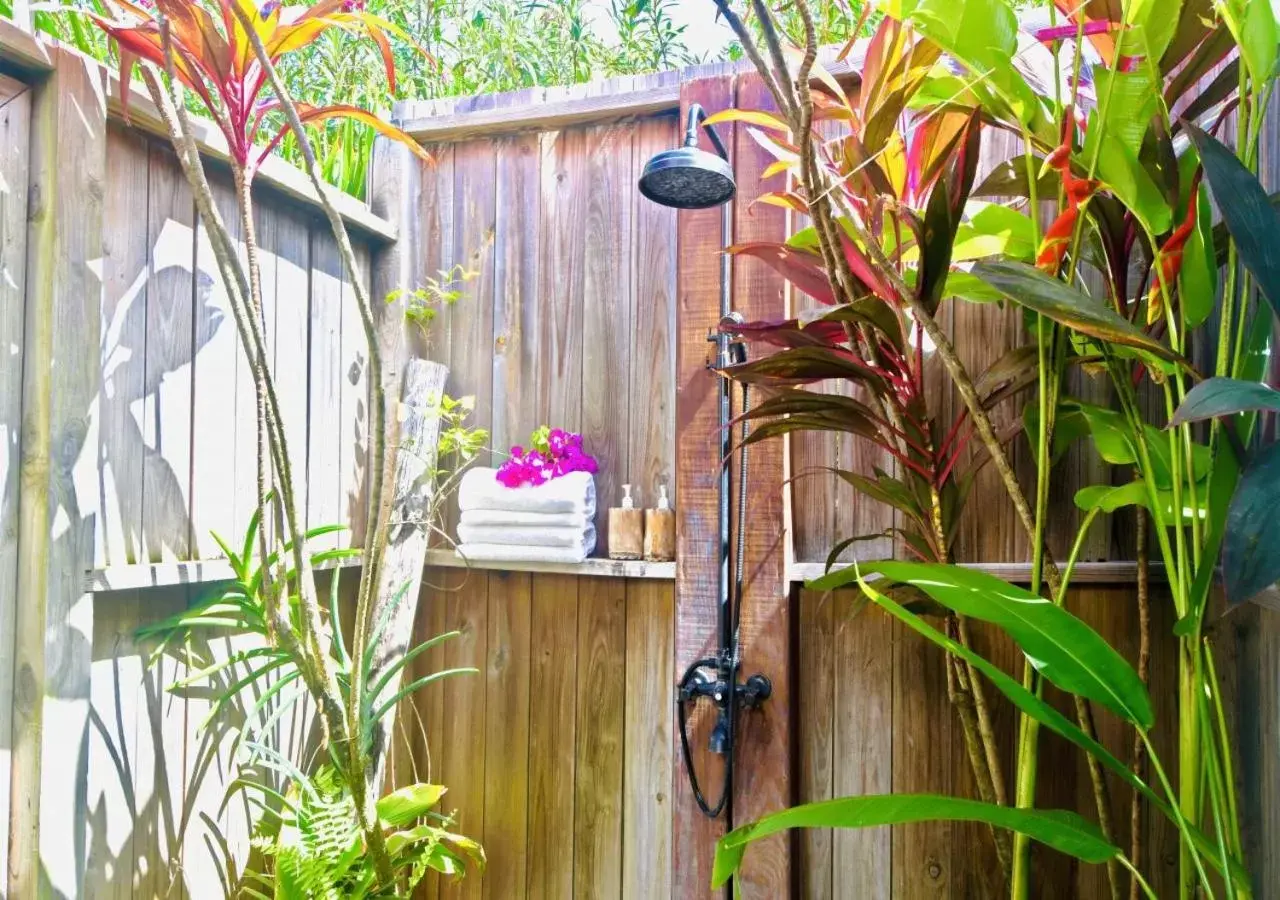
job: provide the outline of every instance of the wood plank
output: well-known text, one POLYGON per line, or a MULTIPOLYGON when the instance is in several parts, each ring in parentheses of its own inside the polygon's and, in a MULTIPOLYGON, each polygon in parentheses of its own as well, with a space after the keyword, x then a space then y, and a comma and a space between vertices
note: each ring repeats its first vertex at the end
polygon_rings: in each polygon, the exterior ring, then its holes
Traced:
POLYGON ((531 690, 529 728, 528 863, 525 895, 536 900, 573 897, 574 855, 566 850, 574 845, 575 826, 576 730, 578 603, 578 581, 567 576, 539 575, 532 578, 530 683, 538 688, 531 690))
POLYGON ((618 897, 622 888, 623 791, 625 698, 626 679, 617 676, 625 671, 626 643, 626 583, 615 580, 583 578, 578 584, 579 613, 577 643, 577 738, 574 799, 573 886, 575 897, 618 897))
POLYGON ((344 266, 341 313, 341 360, 342 382, 340 401, 340 464, 341 468, 340 507, 343 519, 351 528, 342 541, 347 546, 363 546, 367 519, 366 496, 369 406, 370 400, 368 378, 368 343, 350 282, 355 275, 344 266))
MULTIPOLYGON (((1275 751, 1276 718, 1280 713, 1280 617, 1274 610, 1259 609, 1251 612, 1250 621, 1242 624, 1239 681, 1235 718, 1241 726, 1236 745, 1241 765, 1241 779, 1248 788, 1239 793, 1244 821, 1246 853, 1259 897, 1272 896, 1266 892, 1280 882, 1280 855, 1277 851, 1277 812, 1275 804, 1265 800, 1280 789, 1280 770, 1275 751)), ((1219 661, 1219 676, 1223 675, 1219 661)))
POLYGON ((498 133, 526 130, 546 131, 637 116, 653 115, 674 110, 679 106, 679 86, 669 84, 644 87, 625 93, 606 92, 593 84, 593 95, 562 99, 550 104, 545 102, 545 91, 537 92, 517 108, 504 106, 470 112, 435 114, 411 104, 399 112, 406 117, 400 126, 421 142, 465 141, 498 133))
POLYGON ((522 573, 502 574, 489 574, 484 760, 484 845, 488 861, 483 880, 483 896, 495 900, 520 900, 525 896, 529 813, 529 755, 531 684, 531 602, 532 576, 522 573))
MULTIPOLYGON (((675 411, 677 212, 673 209, 636 198, 634 213, 634 320, 630 350, 630 378, 629 477, 648 507, 655 505, 659 486, 666 485, 669 496, 674 488, 675 411)), ((639 121, 635 126, 635 171, 641 169, 650 156, 677 145, 676 119, 666 117, 639 121)))
POLYGON ((532 401, 536 395, 537 371, 544 362, 538 352, 539 330, 538 310, 541 237, 539 227, 541 219, 540 140, 537 134, 497 141, 495 219, 494 351, 493 355, 491 444, 495 462, 500 462, 510 446, 527 444, 529 435, 545 417, 532 401))
MULTIPOLYGON (((302 212, 288 205, 275 204, 279 212, 276 222, 273 247, 275 259, 275 308, 273 373, 287 447, 297 514, 305 521, 308 499, 307 455, 309 372, 310 223, 302 212)), ((327 222, 316 227, 327 228, 327 222)))
MULTIPOLYGON (((784 580, 786 534, 783 515, 783 443, 768 440, 751 447, 748 458, 748 505, 746 514, 745 559, 734 564, 746 570, 740 630, 743 679, 761 671, 772 683, 772 695, 759 709, 743 716, 738 736, 732 825, 753 821, 763 815, 789 807, 792 801, 791 718, 791 618, 790 591, 784 580)), ((748 201, 761 193, 786 186, 762 178, 763 172, 774 160, 744 128, 736 131, 735 173, 741 198, 734 204, 734 241, 785 241, 789 225, 786 211, 765 204, 751 208, 748 201)), ((781 318, 786 313, 783 278, 759 260, 741 256, 733 260, 733 306, 749 321, 781 318)), ((743 897, 771 898, 784 895, 791 883, 790 842, 784 834, 756 842, 741 868, 738 885, 743 897)), ((737 82, 737 107, 749 109, 777 109, 759 76, 743 74, 737 82)))
POLYGON ((101 270, 90 263, 101 259, 104 185, 106 177, 106 109, 97 70, 64 50, 52 53, 58 71, 33 89, 29 187, 29 215, 23 369, 22 484, 19 507, 17 595, 24 598, 16 616, 12 799, 8 895, 35 896, 38 890, 77 896, 83 885, 84 855, 66 865, 67 848, 85 847, 87 815, 84 781, 88 735, 93 598, 83 592, 83 573, 94 559, 94 520, 99 505, 96 487, 97 447, 95 404, 99 389, 101 270))
MULTIPOLYGON (((493 388, 494 314, 494 240, 496 216, 496 147, 490 141, 456 147, 453 160, 454 192, 459 207, 454 221, 453 260, 475 276, 461 286, 462 295, 452 307, 448 319, 450 335, 448 392, 454 397, 474 397, 475 409, 469 420, 471 427, 488 428, 491 421, 493 388)), ((448 531, 456 534, 456 495, 449 500, 448 531)), ((484 465, 489 461, 482 452, 477 464, 484 465)))
POLYGON ((538 347, 542 363, 536 398, 537 409, 545 411, 547 424, 576 432, 581 428, 583 330, 585 274, 585 226, 588 185, 587 169, 588 139, 584 130, 559 131, 542 134, 541 235, 538 306, 540 327, 538 347))
MULTIPOLYGON (((437 681, 416 692, 412 699, 417 728, 413 733, 414 746, 415 778, 428 783, 442 783, 443 770, 445 721, 444 698, 445 681, 437 681)), ((466 576, 462 573, 427 569, 420 589, 414 640, 419 643, 446 632, 447 599, 466 576)), ((422 654, 411 663, 412 675, 416 679, 446 668, 447 641, 422 654)), ((417 892, 416 897, 434 900, 440 895, 442 878, 430 872, 417 892)), ((349 606, 353 611, 357 583, 355 577, 343 580, 350 598, 349 606)), ((443 805, 442 810, 452 809, 452 800, 448 798, 443 805)))
MULTIPOLYGON (((944 651, 895 620, 893 635, 893 706, 892 789, 894 793, 952 793, 951 754, 964 752, 960 741, 951 741, 954 712, 948 702, 944 651)), ((951 823, 933 822, 892 828, 892 897, 900 898, 948 896, 951 888, 951 823)))
POLYGON ((148 263, 149 246, 144 211, 141 223, 136 204, 147 208, 149 183, 149 148, 147 140, 122 129, 108 128, 107 151, 112 178, 107 181, 104 202, 103 305, 101 317, 107 329, 101 353, 102 380, 100 402, 99 452, 102 459, 98 474, 102 509, 98 524, 95 557, 99 565, 122 565, 147 561, 142 534, 144 493, 143 480, 145 452, 140 410, 145 396, 148 263))
POLYGON ((139 599, 137 590, 99 599, 95 610, 90 705, 91 726, 87 770, 88 808, 90 812, 90 837, 87 854, 85 889, 87 897, 129 899, 133 894, 136 858, 135 843, 140 851, 147 845, 145 819, 139 815, 133 765, 137 757, 138 714, 136 691, 143 678, 143 661, 133 646, 133 633, 138 625, 139 599))
MULTIPOLYGON (((693 662, 716 652, 716 608, 718 589, 716 560, 719 435, 717 416, 718 381, 706 368, 711 349, 706 336, 719 320, 721 210, 679 212, 676 415, 676 485, 677 545, 675 678, 693 662)), ((708 820, 696 806, 678 742, 673 753, 674 784, 673 837, 675 875, 673 894, 680 897, 709 897, 714 842, 724 831, 724 822, 708 820)), ((689 719, 689 742, 703 792, 714 798, 721 790, 723 764, 705 749, 715 717, 710 705, 703 703, 689 719)), ((713 111, 733 105, 734 83, 730 76, 683 84, 681 91, 682 113, 694 101, 713 111)), ((727 147, 734 151, 734 126, 719 129, 727 147)), ((712 150, 708 141, 699 133, 705 149, 712 150)))
MULTIPOLYGON (((238 547, 254 503, 254 458, 256 437, 253 428, 254 397, 251 386, 242 394, 240 370, 249 366, 238 335, 229 297, 214 257, 207 225, 197 222, 196 248, 197 292, 195 319, 197 331, 194 367, 191 508, 193 538, 207 559, 223 555, 211 535, 216 534, 238 547)), ((232 240, 240 247, 241 228, 233 190, 228 179, 213 177, 210 182, 216 205, 232 240)))
MULTIPOLYGON (((832 795, 838 796, 887 793, 899 789, 895 781, 896 759, 904 754, 935 755, 946 761, 944 747, 911 745, 904 737, 895 685, 895 623, 875 609, 858 610, 859 601, 854 591, 832 594, 834 639, 834 713, 833 742, 837 755, 833 764, 832 795)), ((833 896, 883 900, 891 895, 894 869, 899 865, 897 835, 884 828, 870 831, 839 829, 833 835, 833 896)))
MULTIPOLYGON (((20 447, 24 329, 24 299, 27 245, 28 156, 30 148, 31 97, 25 85, 0 75, 0 178, 9 188, 0 194, 0 285, 0 375, 0 534, 6 538, 0 542, 0 695, 11 697, 14 691, 14 629, 17 604, 17 544, 19 491, 20 447)), ((0 758, 0 872, 8 872, 10 759, 7 754, 0 758)), ((0 703, 0 746, 12 747, 12 703, 0 703)))
MULTIPOLYGON (((462 633, 446 643, 446 668, 474 666, 480 674, 463 674, 446 679, 443 700, 446 725, 443 736, 441 767, 442 783, 448 787, 447 806, 455 811, 454 827, 459 833, 470 836, 484 835, 485 775, 482 763, 485 757, 486 733, 486 681, 488 625, 487 620, 489 575, 471 572, 446 601, 446 629, 462 633)), ((449 896, 481 897, 481 879, 468 877, 449 896)))
MULTIPOLYGON (((137 812, 133 840, 132 878, 133 897, 184 897, 187 893, 181 866, 181 820, 184 802, 184 772, 187 726, 186 699, 169 692, 168 688, 185 674, 186 667, 171 655, 161 657, 148 667, 149 656, 155 650, 153 643, 135 645, 130 653, 116 654, 140 676, 132 684, 120 678, 121 689, 133 687, 132 707, 137 731, 131 748, 134 800, 137 812)), ((190 588, 180 587, 138 596, 132 627, 156 623, 187 608, 190 588)))
POLYGON ((674 590, 670 585, 633 581, 627 583, 626 618, 625 713, 623 757, 622 900, 666 900, 672 896, 672 795, 674 712, 670 689, 674 643, 674 590))
POLYGON ((192 432, 192 323, 194 291, 195 209, 190 188, 172 151, 153 143, 149 158, 145 367, 144 395, 142 405, 143 455, 143 504, 142 532, 148 561, 198 557, 191 535, 190 496, 192 432))
MULTIPOLYGON (((584 257, 592 262, 584 270, 582 332, 582 431, 585 447, 600 463, 595 478, 598 499, 596 521, 598 555, 608 555, 608 508, 621 505, 622 483, 629 481, 629 426, 632 408, 629 388, 633 367, 635 278, 631 263, 635 238, 633 222, 638 195, 634 186, 633 129, 625 125, 590 129, 587 134, 586 177, 586 224, 584 257)), ((640 484, 631 488, 637 507, 656 506, 656 491, 642 493, 640 484)))
MULTIPOLYGON (((307 490, 306 522, 309 527, 343 522, 342 488, 342 395, 344 374, 341 363, 343 304, 354 300, 344 295, 341 264, 336 243, 330 229, 316 224, 310 231, 310 338, 307 427, 307 490)), ((317 550, 338 546, 342 536, 332 535, 310 542, 317 550)))
MULTIPOLYGON (((796 669, 801 674, 795 686, 794 706, 798 749, 796 789, 798 803, 810 803, 833 798, 833 775, 836 762, 834 726, 835 722, 835 665, 836 655, 834 611, 838 595, 800 589, 798 593, 798 639, 796 669)), ((793 868, 798 897, 808 900, 832 900, 833 894, 833 829, 804 829, 796 834, 793 868)), ((848 747, 841 744, 839 759, 843 764, 848 747)))

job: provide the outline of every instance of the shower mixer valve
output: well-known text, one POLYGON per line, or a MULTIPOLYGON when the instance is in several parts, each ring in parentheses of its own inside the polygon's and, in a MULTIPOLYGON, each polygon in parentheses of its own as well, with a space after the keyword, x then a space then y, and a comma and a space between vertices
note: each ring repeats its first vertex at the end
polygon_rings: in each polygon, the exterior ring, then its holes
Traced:
POLYGON ((709 749, 712 753, 723 754, 729 749, 731 724, 730 705, 731 697, 738 711, 756 709, 771 695, 772 685, 767 676, 757 673, 735 683, 731 689, 729 681, 730 671, 736 680, 740 665, 735 661, 706 659, 692 665, 681 680, 678 691, 678 702, 682 705, 706 697, 711 699, 718 709, 717 720, 709 738, 709 749))

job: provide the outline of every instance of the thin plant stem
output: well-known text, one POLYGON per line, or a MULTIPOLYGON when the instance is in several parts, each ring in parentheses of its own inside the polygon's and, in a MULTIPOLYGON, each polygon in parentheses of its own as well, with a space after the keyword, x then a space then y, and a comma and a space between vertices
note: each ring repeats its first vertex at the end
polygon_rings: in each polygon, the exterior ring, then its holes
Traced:
MULTIPOLYGON (((1150 660, 1150 622, 1148 518, 1144 509, 1140 505, 1136 510, 1137 599, 1139 619, 1139 650, 1137 666, 1138 677, 1144 685, 1148 684, 1150 660)), ((1130 810, 1130 849, 1129 858, 1132 862, 1130 892, 1130 900, 1137 900, 1141 877, 1137 870, 1141 865, 1143 845, 1143 799, 1139 791, 1134 790, 1130 810)), ((1145 779, 1145 746, 1136 727, 1132 752, 1131 770, 1138 779, 1145 779)))

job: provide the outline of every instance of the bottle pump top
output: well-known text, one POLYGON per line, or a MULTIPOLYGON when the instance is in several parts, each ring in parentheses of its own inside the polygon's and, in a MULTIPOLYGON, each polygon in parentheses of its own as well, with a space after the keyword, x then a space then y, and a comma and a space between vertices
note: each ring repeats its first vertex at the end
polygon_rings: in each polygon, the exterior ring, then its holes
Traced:
POLYGON ((666 510, 670 509, 667 493, 667 488, 665 484, 659 486, 659 498, 657 508, 660 510, 666 510))
POLYGON ((624 484, 623 486, 624 496, 621 503, 621 507, 624 509, 630 509, 634 508, 634 502, 631 496, 631 484, 624 484))

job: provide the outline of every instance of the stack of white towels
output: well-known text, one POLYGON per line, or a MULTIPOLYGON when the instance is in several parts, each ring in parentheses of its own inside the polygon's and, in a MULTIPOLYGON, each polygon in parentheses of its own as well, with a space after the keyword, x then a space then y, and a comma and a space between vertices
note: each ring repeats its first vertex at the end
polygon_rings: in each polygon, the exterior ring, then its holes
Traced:
POLYGON ((593 477, 587 472, 572 472, 536 486, 508 487, 499 482, 493 468, 473 468, 464 474, 459 484, 458 497, 461 516, 458 528, 458 553, 467 560, 482 561, 579 563, 588 558, 595 549, 596 539, 594 520, 596 509, 596 491, 593 477))

